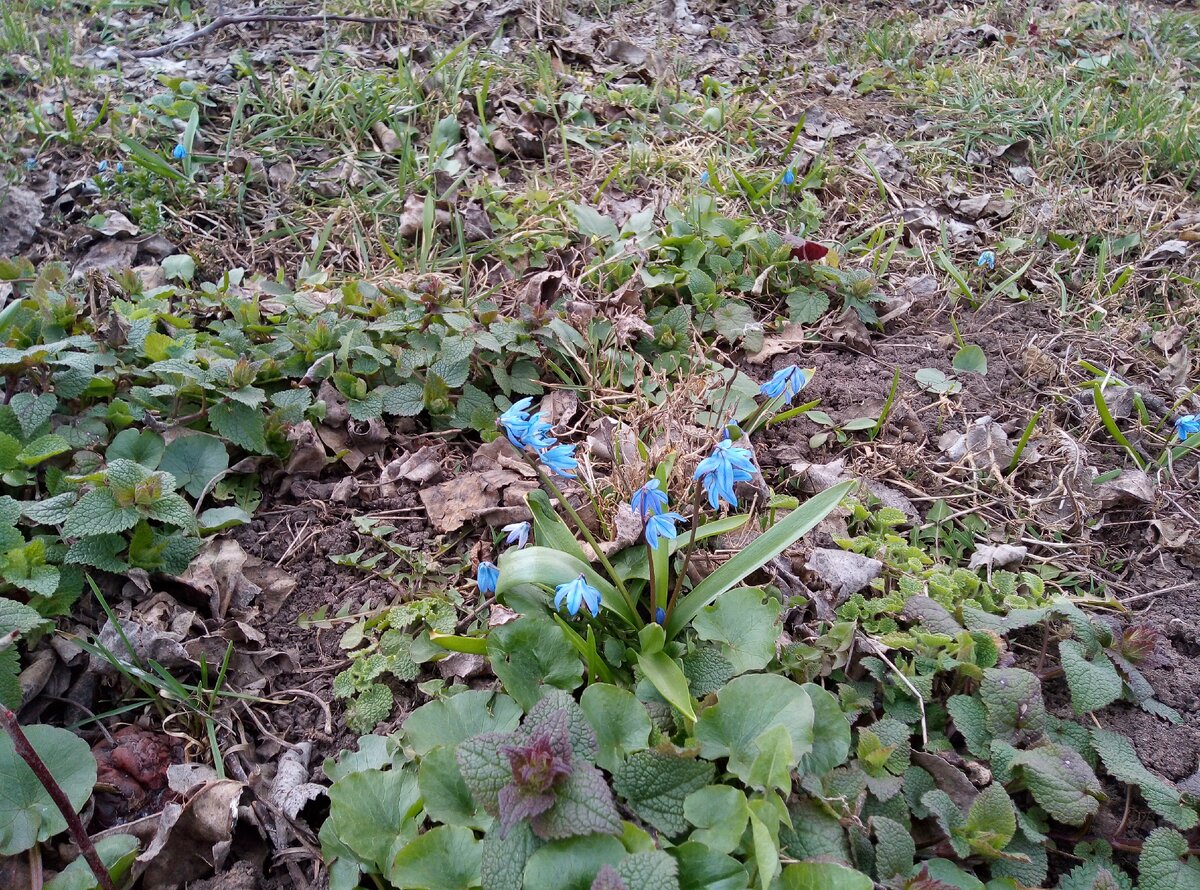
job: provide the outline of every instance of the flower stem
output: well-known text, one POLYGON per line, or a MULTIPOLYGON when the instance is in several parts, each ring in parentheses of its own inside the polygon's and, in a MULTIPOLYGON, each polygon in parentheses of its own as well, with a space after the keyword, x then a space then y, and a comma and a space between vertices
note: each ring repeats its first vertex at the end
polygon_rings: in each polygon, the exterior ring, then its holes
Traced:
POLYGON ((620 576, 601 549, 599 543, 587 528, 582 519, 557 486, 530 455, 526 453, 525 457, 537 474, 540 480, 549 490, 563 508, 604 567, 624 600, 632 615, 637 618, 637 609, 620 576))
POLYGON ((666 611, 668 621, 682 588, 683 580, 686 575, 695 543, 697 529, 699 524, 696 520, 699 510, 701 491, 701 483, 697 480, 694 485, 694 490, 691 513, 689 538, 687 547, 685 551, 683 564, 676 579, 666 611))
POLYGON ((12 711, 6 708, 0 708, 0 723, 12 739, 16 753, 22 758, 41 783, 65 819, 70 835, 94 874, 101 890, 116 890, 116 886, 68 797, 25 735, 12 711))

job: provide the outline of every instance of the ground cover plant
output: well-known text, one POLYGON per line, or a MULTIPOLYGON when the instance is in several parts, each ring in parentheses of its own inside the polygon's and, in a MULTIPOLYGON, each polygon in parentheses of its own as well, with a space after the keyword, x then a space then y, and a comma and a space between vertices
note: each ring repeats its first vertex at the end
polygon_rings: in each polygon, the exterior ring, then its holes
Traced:
POLYGON ((1200 16, 1166 3, 714 3, 337 0, 319 8, 14 0, 0 21, 0 375, 0 885, 17 887, 644 888, 977 890, 1200 887, 1200 558, 1196 296, 1200 272, 1195 83, 1200 57, 1200 16))

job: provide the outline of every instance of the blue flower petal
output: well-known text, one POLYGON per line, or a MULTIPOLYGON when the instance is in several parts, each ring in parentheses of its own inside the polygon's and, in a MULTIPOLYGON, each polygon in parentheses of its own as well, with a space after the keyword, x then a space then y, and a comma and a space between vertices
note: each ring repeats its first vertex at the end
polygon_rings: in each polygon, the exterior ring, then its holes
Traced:
POLYGON ((499 576, 499 570, 494 564, 488 561, 483 561, 479 563, 477 571, 477 585, 480 592, 484 594, 489 594, 495 592, 499 576))
POLYGON ((510 545, 516 543, 519 549, 523 548, 527 545, 531 529, 530 523, 526 521, 507 525, 502 527, 502 531, 507 533, 505 543, 510 545))
POLYGON ((631 496, 630 504, 633 511, 645 520, 662 512, 669 502, 668 494, 661 490, 661 482, 656 478, 652 478, 631 496))

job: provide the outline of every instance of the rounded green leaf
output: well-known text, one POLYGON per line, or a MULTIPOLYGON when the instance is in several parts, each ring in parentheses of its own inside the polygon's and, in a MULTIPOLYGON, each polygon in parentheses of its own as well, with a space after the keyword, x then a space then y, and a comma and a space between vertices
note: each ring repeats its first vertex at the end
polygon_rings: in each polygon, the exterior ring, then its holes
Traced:
POLYGON ((813 728, 813 750, 801 757, 798 769, 802 774, 822 775, 845 762, 850 750, 851 740, 850 725, 835 697, 823 688, 812 683, 801 686, 812 702, 814 715, 813 728))
MULTIPOLYGON (((131 866, 139 848, 139 843, 136 837, 126 834, 118 834, 100 839, 95 843, 97 853, 118 886, 131 866)), ((80 856, 73 861, 60 873, 44 885, 44 890, 95 890, 97 883, 94 873, 84 858, 80 856)))
POLYGON ((362 860, 383 870, 390 864, 390 854, 399 838, 416 835, 417 825, 412 812, 421 799, 416 775, 410 770, 381 770, 371 769, 349 774, 334 784, 328 792, 332 830, 339 840, 362 860))
POLYGON ((228 469, 229 457, 225 445, 216 437, 205 434, 192 434, 178 437, 166 446, 159 465, 160 469, 171 474, 174 478, 177 486, 182 488, 194 497, 199 497, 211 480, 228 469))
POLYGON ((615 865, 625 857, 626 851, 618 839, 607 835, 592 835, 553 842, 542 847, 531 855, 526 866, 523 886, 525 890, 589 890, 597 872, 605 865, 615 865))
POLYGON ((435 700, 423 705, 408 716, 403 725, 403 746, 421 756, 442 745, 451 746, 477 735, 494 732, 505 733, 515 730, 521 718, 521 709, 509 696, 484 690, 470 690, 443 700, 435 700))
POLYGON ((112 440, 105 453, 106 460, 123 459, 132 460, 151 470, 157 469, 166 448, 162 436, 152 430, 125 429, 118 433, 112 440))
POLYGON ((397 852, 386 879, 395 886, 413 890, 467 890, 480 884, 481 845, 468 828, 441 826, 419 835, 397 852))
POLYGON ((787 866, 783 870, 780 880, 781 890, 873 890, 873 882, 867 875, 850 868, 833 863, 803 862, 787 866))
POLYGON ((596 733, 598 747, 597 764, 613 773, 627 755, 647 747, 651 726, 648 713, 644 705, 630 691, 608 684, 595 684, 586 688, 579 703, 596 733))
POLYGON ((444 824, 486 830, 492 822, 492 818, 481 811, 462 777, 452 746, 441 746, 428 753, 421 761, 419 775, 419 787, 425 811, 430 819, 444 824))
POLYGON ((701 713, 695 727, 695 736, 701 747, 701 755, 709 760, 727 756, 729 770, 745 783, 749 781, 751 769, 760 752, 758 738, 776 727, 785 727, 791 740, 792 754, 796 761, 813 750, 813 725, 814 711, 811 699, 802 686, 780 675, 746 675, 733 680, 717 693, 718 703, 701 713))
MULTIPOLYGON (((11 737, 0 731, 0 855, 16 855, 67 829, 66 822, 58 808, 32 771, 16 752, 11 737)), ((69 730, 41 724, 25 727, 24 731, 34 749, 40 756, 76 811, 80 810, 89 797, 96 782, 97 770, 96 763, 87 743, 69 730)))

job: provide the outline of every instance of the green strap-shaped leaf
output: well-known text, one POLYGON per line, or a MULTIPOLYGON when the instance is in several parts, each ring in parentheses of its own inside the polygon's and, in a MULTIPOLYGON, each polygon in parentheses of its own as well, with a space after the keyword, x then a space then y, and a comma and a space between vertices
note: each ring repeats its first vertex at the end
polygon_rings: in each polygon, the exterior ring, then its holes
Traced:
POLYGON ((499 563, 500 570, 496 593, 501 597, 523 584, 533 584, 551 588, 574 579, 583 574, 588 583, 601 593, 601 607, 610 610, 620 617, 632 628, 640 625, 615 587, 583 560, 568 553, 545 546, 532 546, 519 550, 508 550, 501 557, 499 563))
POLYGON ((785 550, 813 528, 833 510, 856 483, 848 481, 821 492, 787 515, 702 581, 677 603, 666 624, 667 638, 672 639, 691 623, 701 610, 785 550))

